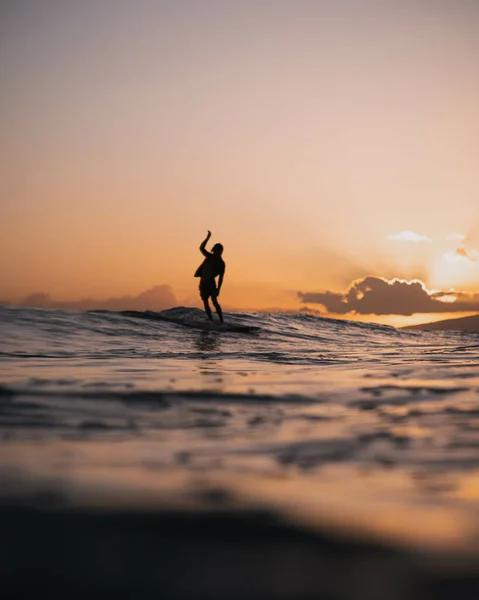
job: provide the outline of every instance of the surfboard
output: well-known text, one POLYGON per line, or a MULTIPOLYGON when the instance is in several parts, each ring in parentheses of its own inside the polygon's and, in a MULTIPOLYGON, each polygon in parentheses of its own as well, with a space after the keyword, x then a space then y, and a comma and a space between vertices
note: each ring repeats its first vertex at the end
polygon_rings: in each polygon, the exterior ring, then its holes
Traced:
POLYGON ((142 319, 167 322, 183 326, 189 328, 205 331, 213 331, 250 334, 259 332, 261 329, 259 326, 245 325, 227 322, 222 325, 216 321, 212 322, 200 319, 190 318, 184 315, 180 316, 162 314, 151 311, 120 311, 125 316, 142 319))
POLYGON ((205 331, 229 332, 234 333, 242 333, 249 334, 259 332, 261 328, 257 326, 253 326, 227 323, 222 324, 215 322, 204 322, 192 320, 183 320, 171 318, 161 318, 166 322, 174 323, 185 327, 205 331))

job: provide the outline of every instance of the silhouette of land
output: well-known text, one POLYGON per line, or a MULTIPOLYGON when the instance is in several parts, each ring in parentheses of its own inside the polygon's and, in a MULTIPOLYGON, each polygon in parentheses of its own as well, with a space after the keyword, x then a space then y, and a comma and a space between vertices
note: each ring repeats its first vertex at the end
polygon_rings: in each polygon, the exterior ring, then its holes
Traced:
POLYGON ((402 329, 415 330, 444 330, 442 331, 451 330, 473 332, 479 332, 479 314, 461 318, 456 318, 421 324, 403 327, 402 329))

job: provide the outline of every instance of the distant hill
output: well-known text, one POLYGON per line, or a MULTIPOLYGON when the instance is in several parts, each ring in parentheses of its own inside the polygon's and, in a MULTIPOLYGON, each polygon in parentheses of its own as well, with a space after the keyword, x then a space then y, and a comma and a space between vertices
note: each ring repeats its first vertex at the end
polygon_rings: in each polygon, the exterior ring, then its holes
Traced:
POLYGON ((474 332, 479 332, 479 314, 471 316, 460 318, 443 320, 435 322, 403 327, 403 329, 414 330, 452 330, 474 332))

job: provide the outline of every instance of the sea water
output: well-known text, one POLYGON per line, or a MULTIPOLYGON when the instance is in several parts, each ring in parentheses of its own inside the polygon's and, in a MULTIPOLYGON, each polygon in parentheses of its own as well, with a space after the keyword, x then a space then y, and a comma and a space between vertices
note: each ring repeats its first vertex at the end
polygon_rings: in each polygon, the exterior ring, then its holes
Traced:
POLYGON ((258 507, 309 530, 326 527, 389 543, 392 547, 476 557, 479 507, 479 333, 406 331, 385 326, 299 314, 227 314, 227 323, 261 328, 250 334, 195 329, 191 323, 206 323, 202 310, 182 307, 157 313, 85 312, 4 307, 0 308, 0 494, 3 502, 19 502, 22 498, 61 497, 76 506, 194 508, 213 498, 215 506, 258 507))

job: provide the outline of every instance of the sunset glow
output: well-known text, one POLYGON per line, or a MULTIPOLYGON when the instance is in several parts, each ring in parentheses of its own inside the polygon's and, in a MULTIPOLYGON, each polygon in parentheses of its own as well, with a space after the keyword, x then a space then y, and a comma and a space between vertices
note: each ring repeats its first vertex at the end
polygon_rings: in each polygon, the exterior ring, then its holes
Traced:
POLYGON ((198 247, 208 228, 225 247, 226 274, 222 298, 226 310, 319 310, 322 315, 402 324, 479 312, 479 70, 479 4, 460 0, 456 2, 367 2, 146 2, 87 1, 76 3, 43 0, 29 3, 2 2, 0 21, 1 206, 0 301, 54 306, 120 306, 164 308, 173 305, 201 306, 193 274, 201 259, 198 247), (418 304, 379 307, 372 294, 417 292, 418 304), (444 292, 436 300, 427 290, 444 292), (372 281, 374 288, 363 288, 363 281, 372 281), (460 296, 445 295, 452 287, 460 296))

